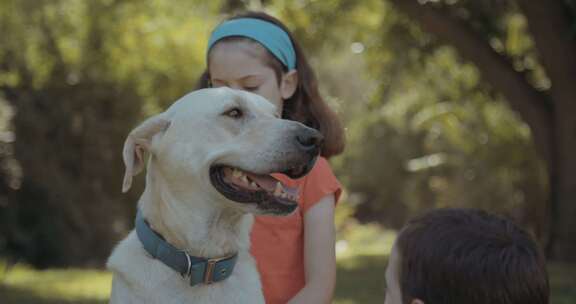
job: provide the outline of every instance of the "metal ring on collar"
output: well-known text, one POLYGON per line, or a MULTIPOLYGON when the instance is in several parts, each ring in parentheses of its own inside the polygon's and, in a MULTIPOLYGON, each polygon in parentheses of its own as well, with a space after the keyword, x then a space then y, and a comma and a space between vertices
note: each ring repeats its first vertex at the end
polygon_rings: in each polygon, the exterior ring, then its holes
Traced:
POLYGON ((185 278, 189 278, 191 275, 192 268, 192 264, 190 255, 183 251, 184 255, 185 254, 187 261, 187 270, 185 274, 183 274, 184 279, 185 278))

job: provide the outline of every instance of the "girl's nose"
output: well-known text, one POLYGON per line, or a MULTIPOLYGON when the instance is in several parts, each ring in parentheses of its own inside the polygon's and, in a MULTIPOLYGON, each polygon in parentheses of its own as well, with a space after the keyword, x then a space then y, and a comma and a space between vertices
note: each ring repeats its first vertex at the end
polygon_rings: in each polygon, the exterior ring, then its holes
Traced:
POLYGON ((237 84, 228 84, 227 86, 232 89, 238 90, 242 90, 243 89, 242 86, 241 86, 237 84))

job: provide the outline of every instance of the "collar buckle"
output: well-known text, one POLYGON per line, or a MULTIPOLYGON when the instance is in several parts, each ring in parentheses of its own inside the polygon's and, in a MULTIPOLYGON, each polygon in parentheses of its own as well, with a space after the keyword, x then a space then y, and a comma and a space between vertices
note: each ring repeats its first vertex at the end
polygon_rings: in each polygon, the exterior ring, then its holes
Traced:
MULTIPOLYGON (((206 267, 204 275, 203 283, 207 285, 214 283, 214 272, 216 264, 221 261, 234 257, 234 253, 230 255, 218 258, 213 258, 207 259, 206 263, 206 267)), ((226 272, 229 271, 227 268, 222 268, 220 271, 222 275, 226 275, 226 272)))

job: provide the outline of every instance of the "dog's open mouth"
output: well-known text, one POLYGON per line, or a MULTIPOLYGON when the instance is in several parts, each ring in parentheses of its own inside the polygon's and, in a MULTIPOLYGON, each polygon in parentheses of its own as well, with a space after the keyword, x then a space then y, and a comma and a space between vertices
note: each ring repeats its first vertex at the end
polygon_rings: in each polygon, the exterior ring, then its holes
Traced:
POLYGON ((237 168, 220 165, 210 168, 210 178, 213 186, 223 195, 230 200, 241 203, 253 203, 257 204, 260 211, 270 214, 287 214, 291 212, 296 208, 298 199, 298 192, 296 188, 291 188, 283 184, 272 176, 267 174, 257 174, 241 170, 237 168))

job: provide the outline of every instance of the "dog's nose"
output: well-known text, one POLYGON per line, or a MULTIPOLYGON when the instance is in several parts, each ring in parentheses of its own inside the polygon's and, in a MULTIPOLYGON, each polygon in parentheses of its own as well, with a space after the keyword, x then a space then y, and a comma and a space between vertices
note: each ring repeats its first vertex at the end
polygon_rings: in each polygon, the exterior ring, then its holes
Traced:
POLYGON ((312 154, 317 154, 322 143, 324 138, 322 134, 316 130, 311 128, 304 128, 296 134, 296 141, 300 149, 312 154))

